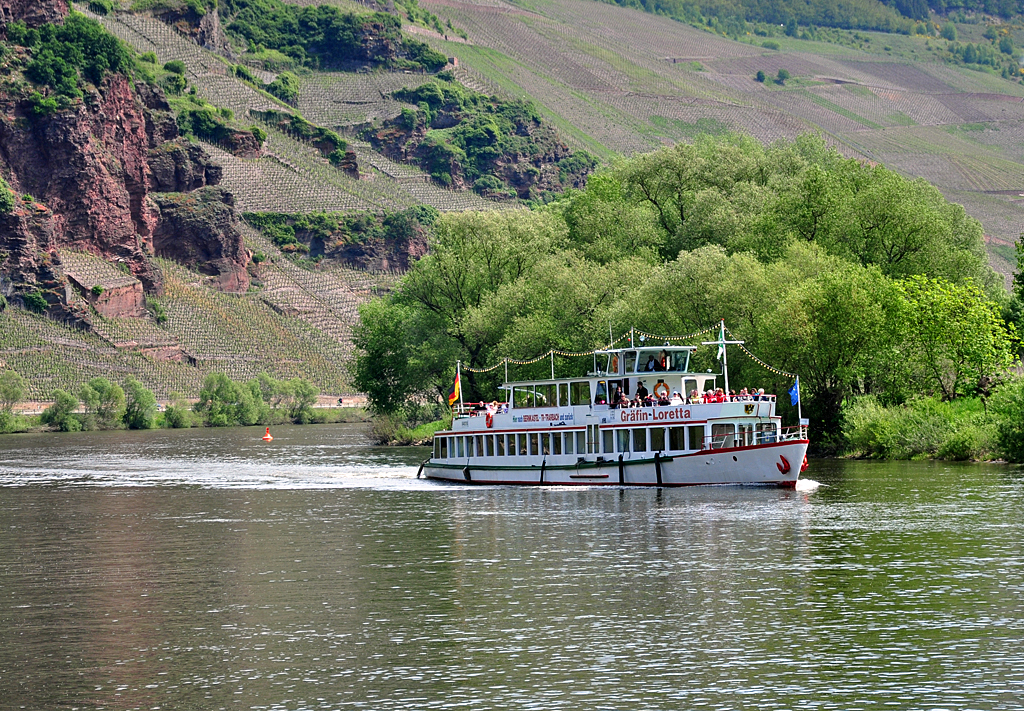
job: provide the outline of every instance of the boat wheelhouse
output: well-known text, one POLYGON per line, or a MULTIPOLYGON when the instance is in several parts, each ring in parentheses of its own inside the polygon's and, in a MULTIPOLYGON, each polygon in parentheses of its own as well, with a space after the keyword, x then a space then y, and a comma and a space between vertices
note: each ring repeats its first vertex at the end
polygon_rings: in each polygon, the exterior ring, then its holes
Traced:
POLYGON ((724 323, 718 343, 723 364, 722 373, 694 372, 689 365, 696 346, 670 345, 609 348, 593 351, 594 369, 584 377, 516 381, 503 384, 504 398, 490 403, 458 403, 450 429, 435 433, 432 456, 422 467, 427 478, 461 482, 504 484, 557 484, 668 486, 708 484, 757 484, 794 486, 805 464, 808 442, 805 420, 795 427, 783 428, 774 395, 754 395, 738 400, 709 396, 721 379, 728 394, 728 372, 725 346, 742 342, 725 340, 724 323), (646 405, 635 405, 645 391, 650 395, 646 405))

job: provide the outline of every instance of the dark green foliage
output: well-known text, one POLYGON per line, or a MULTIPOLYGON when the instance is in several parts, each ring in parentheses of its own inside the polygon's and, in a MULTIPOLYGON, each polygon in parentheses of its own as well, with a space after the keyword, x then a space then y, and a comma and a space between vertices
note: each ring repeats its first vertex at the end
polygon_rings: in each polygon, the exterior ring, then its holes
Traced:
POLYGON ((1018 462, 1024 462, 1024 378, 1019 377, 999 387, 991 400, 991 409, 998 419, 997 432, 998 443, 1001 451, 1008 460, 1018 462))
POLYGON ((45 312, 48 307, 48 302, 39 290, 24 294, 22 297, 26 308, 39 313, 45 312))
POLYGON ((9 214, 14 208, 16 204, 16 196, 4 178, 0 175, 0 214, 9 214))
POLYGON ((104 16, 113 11, 114 6, 111 0, 90 0, 88 7, 93 13, 104 16))
POLYGON ((165 409, 161 421, 161 426, 169 428, 189 428, 193 426, 193 417, 190 411, 188 402, 179 392, 172 392, 170 395, 170 402, 165 409))
POLYGON ((125 400, 125 408, 123 416, 123 424, 129 429, 151 429, 154 424, 154 417, 156 410, 156 400, 154 394, 133 376, 126 378, 124 390, 125 400))
POLYGON ((957 31, 955 26, 952 22, 948 21, 942 25, 940 33, 941 37, 949 41, 957 41, 957 31))
POLYGON ((102 428, 114 428, 121 425, 125 412, 126 400, 124 390, 118 385, 102 377, 97 377, 90 380, 79 389, 79 397, 89 414, 93 415, 97 424, 102 428))
MULTIPOLYGON (((32 58, 25 70, 26 78, 39 85, 46 85, 62 96, 76 98, 81 96, 79 85, 84 80, 98 85, 107 73, 132 74, 133 62, 128 48, 112 35, 106 32, 99 23, 77 13, 72 13, 62 25, 43 25, 37 29, 26 28, 23 23, 13 23, 8 26, 8 41, 32 49, 32 58)), ((37 113, 50 113, 48 106, 37 113)))
POLYGON ((80 402, 73 395, 63 390, 57 389, 52 395, 53 403, 43 411, 39 420, 44 424, 53 426, 61 431, 68 432, 80 431, 82 427, 81 422, 74 415, 74 410, 78 408, 80 402))
POLYGON ((780 68, 777 75, 776 82, 782 86, 787 80, 791 78, 790 72, 786 69, 780 68))
POLYGON ((181 95, 187 87, 187 81, 182 75, 176 74, 171 74, 164 79, 163 86, 167 93, 174 95, 181 95))
POLYGON ((766 79, 766 76, 763 70, 758 70, 755 76, 755 81, 760 83, 764 83, 766 79))
POLYGON ((227 24, 226 29, 229 34, 248 43, 251 49, 265 48, 277 50, 303 64, 312 68, 375 64, 399 68, 420 68, 436 72, 446 64, 447 58, 424 43, 402 37, 401 22, 397 17, 384 13, 357 14, 344 12, 330 5, 301 7, 284 3, 279 0, 223 0, 219 9, 227 24), (396 48, 393 57, 369 54, 367 46, 396 48), (363 42, 372 36, 375 42, 363 42))
POLYGON ((297 76, 289 72, 282 72, 265 88, 269 93, 287 103, 293 105, 297 102, 299 93, 300 83, 297 76))
POLYGON ((333 131, 316 125, 308 121, 298 113, 292 114, 279 111, 251 111, 253 117, 273 125, 296 138, 313 143, 325 157, 329 157, 332 152, 337 151, 345 152, 348 147, 348 142, 333 131))
POLYGON ((394 242, 406 242, 434 222, 439 214, 437 210, 429 206, 422 205, 398 212, 351 214, 331 213, 317 213, 298 215, 275 213, 243 213, 244 219, 280 247, 299 247, 299 252, 314 244, 319 252, 325 243, 346 244, 383 240, 394 242))
POLYGON ((357 389, 367 394, 368 409, 376 415, 393 415, 403 408, 414 387, 413 372, 409 367, 411 346, 406 329, 406 312, 400 308, 388 306, 377 300, 360 306, 360 321, 353 331, 353 343, 361 355, 354 361, 353 384, 357 389))
POLYGON ((186 66, 182 60, 170 60, 164 64, 163 69, 178 75, 184 75, 186 71, 186 66))
POLYGON ((1012 38, 1009 36, 1003 36, 999 41, 999 48, 1001 52, 1007 55, 1013 55, 1014 51, 1014 44, 1012 38))
MULTIPOLYGON (((456 83, 433 81, 414 89, 403 89, 393 93, 394 98, 418 107, 404 109, 400 115, 386 124, 383 131, 370 128, 363 134, 378 145, 388 142, 402 142, 402 149, 441 185, 450 186, 460 176, 473 185, 484 176, 500 177, 500 167, 527 157, 534 163, 540 163, 558 140, 552 128, 543 122, 536 106, 529 101, 505 100, 479 93, 456 83), (444 131, 428 130, 423 137, 404 135, 423 126, 444 131), (403 134, 397 134, 390 126, 400 128, 403 134)), ((594 156, 581 151, 559 161, 559 179, 564 183, 574 176, 578 181, 597 164, 594 156)), ((483 194, 492 190, 489 177, 476 189, 483 194)), ((535 166, 522 171, 529 180, 540 175, 535 166)), ((509 189, 510 185, 503 182, 502 191, 509 189)))
POLYGON ((259 409, 252 391, 244 385, 235 382, 222 373, 211 373, 205 379, 197 401, 193 406, 193 410, 202 416, 208 426, 254 425, 259 421, 259 409))

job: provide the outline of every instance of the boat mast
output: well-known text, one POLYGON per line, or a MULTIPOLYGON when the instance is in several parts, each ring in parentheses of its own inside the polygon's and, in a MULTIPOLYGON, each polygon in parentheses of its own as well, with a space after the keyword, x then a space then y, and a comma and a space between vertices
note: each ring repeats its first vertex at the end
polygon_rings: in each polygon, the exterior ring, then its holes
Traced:
POLYGON ((720 334, 718 340, 710 342, 702 342, 703 345, 719 345, 718 358, 723 362, 724 390, 727 397, 729 394, 729 386, 727 362, 727 352, 726 345, 742 345, 744 341, 733 340, 728 342, 725 338, 725 330, 724 319, 720 319, 720 334))
POLYGON ((457 360, 457 376, 456 381, 459 385, 458 389, 459 393, 459 400, 460 412, 464 410, 463 397, 463 389, 461 381, 461 360, 457 360))

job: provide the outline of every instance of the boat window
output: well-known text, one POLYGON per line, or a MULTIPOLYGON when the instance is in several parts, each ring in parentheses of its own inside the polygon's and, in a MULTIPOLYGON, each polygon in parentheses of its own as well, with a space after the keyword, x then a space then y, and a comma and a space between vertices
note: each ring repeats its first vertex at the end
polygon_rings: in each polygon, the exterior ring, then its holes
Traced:
POLYGON ((624 353, 625 363, 625 374, 631 374, 636 372, 636 364, 638 356, 636 351, 628 351, 624 353))
POLYGON ((497 443, 497 456, 505 456, 506 449, 505 448, 505 435, 496 435, 497 443))
POLYGON ((683 351, 676 351, 671 353, 670 360, 669 370, 678 371, 686 371, 687 352, 683 351))
POLYGON ((647 451, 647 430, 643 428, 632 429, 633 437, 633 452, 643 452, 647 451))
POLYGON ((457 442, 458 458, 464 457, 464 437, 456 437, 457 442))
MULTIPOLYGON (((586 433, 582 431, 576 432, 576 454, 581 455, 585 452, 586 442, 586 433)), ((571 447, 566 449, 571 454, 571 447)))
POLYGON ((590 386, 590 381, 579 381, 570 383, 570 405, 591 405, 590 386))
POLYGON ((613 430, 604 430, 602 433, 603 447, 603 451, 606 453, 613 453, 614 451, 613 430))
POLYGON ((606 383, 605 381, 598 381, 594 398, 594 404, 608 404, 608 393, 606 383))
POLYGON ((484 437, 481 435, 477 435, 476 438, 475 456, 480 457, 484 456, 484 448, 483 441, 484 437))
POLYGON ((555 384, 550 384, 536 385, 536 407, 555 407, 557 403, 556 398, 556 389, 555 384))
POLYGON ((569 405, 569 383, 557 383, 558 406, 565 407, 569 405))
POLYGON ((525 456, 527 454, 526 439, 526 434, 516 434, 517 442, 517 446, 516 450, 521 456, 525 456))
POLYGON ((448 458, 455 458, 456 454, 455 443, 455 437, 448 437, 447 439, 448 458))
POLYGON ((537 433, 529 433, 529 453, 532 457, 538 455, 538 437, 537 433))
POLYGON ((592 426, 588 425, 586 429, 587 445, 587 453, 590 454, 599 451, 598 446, 598 430, 597 426, 592 426))
POLYGON ((562 442, 563 438, 562 433, 558 433, 553 435, 552 450, 552 454, 558 455, 562 454, 562 442))
POLYGON ((617 435, 617 439, 618 451, 628 453, 630 450, 630 431, 627 429, 620 429, 616 431, 617 435))
POLYGON ((735 446, 735 424, 730 423, 726 424, 712 424, 712 448, 727 448, 735 446))
POLYGON ((664 428, 652 428, 650 431, 651 451, 665 451, 665 432, 664 428))
POLYGON ((668 427, 669 450, 678 451, 685 450, 685 442, 684 438, 685 434, 685 427, 668 427))
POLYGON ((440 456, 440 444, 441 438, 435 438, 434 442, 433 453, 433 458, 438 459, 440 456))
POLYGON ((542 433, 541 436, 541 453, 544 455, 549 455, 551 452, 550 433, 542 433))
POLYGON ((704 449, 705 429, 703 426, 688 426, 689 444, 689 449, 694 450, 700 450, 704 449))
POLYGON ((486 446, 486 455, 490 457, 490 456, 494 456, 494 436, 492 435, 485 436, 486 446))
POLYGON ((774 443, 776 440, 776 427, 775 423, 762 423, 757 426, 759 443, 774 443))
POLYGON ((531 408, 535 406, 535 402, 534 389, 532 385, 528 386, 519 385, 513 387, 513 406, 516 408, 531 408))

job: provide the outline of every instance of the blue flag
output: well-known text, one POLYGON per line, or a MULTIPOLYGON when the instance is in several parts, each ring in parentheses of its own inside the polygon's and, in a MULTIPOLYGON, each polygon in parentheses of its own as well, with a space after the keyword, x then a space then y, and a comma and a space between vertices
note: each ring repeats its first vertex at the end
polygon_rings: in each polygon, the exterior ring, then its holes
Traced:
POLYGON ((794 384, 790 389, 789 393, 791 397, 791 405, 796 406, 799 402, 799 381, 798 376, 794 384))

